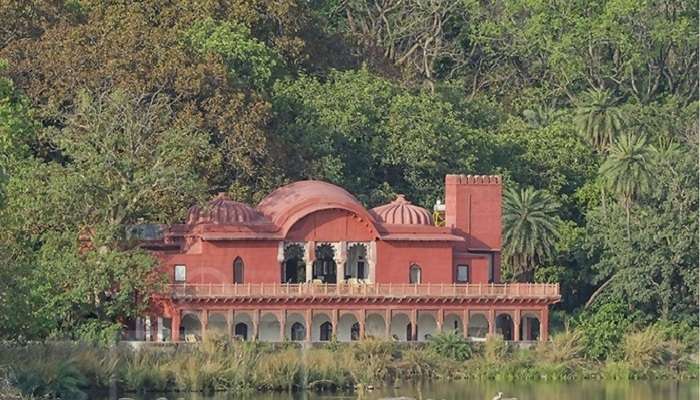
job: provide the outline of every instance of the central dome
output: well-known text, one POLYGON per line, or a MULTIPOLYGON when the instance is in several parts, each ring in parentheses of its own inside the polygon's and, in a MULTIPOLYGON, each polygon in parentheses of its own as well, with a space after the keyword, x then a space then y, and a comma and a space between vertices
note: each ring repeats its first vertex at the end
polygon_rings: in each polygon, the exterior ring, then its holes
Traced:
POLYGON ((190 225, 203 224, 232 225, 246 225, 266 223, 265 217, 249 205, 231 200, 226 193, 220 193, 204 207, 194 206, 189 209, 186 223, 190 225))
POLYGON ((413 205, 405 199, 405 196, 400 194, 395 200, 388 204, 373 208, 370 212, 377 220, 386 224, 419 225, 432 225, 432 218, 429 211, 421 207, 413 205))

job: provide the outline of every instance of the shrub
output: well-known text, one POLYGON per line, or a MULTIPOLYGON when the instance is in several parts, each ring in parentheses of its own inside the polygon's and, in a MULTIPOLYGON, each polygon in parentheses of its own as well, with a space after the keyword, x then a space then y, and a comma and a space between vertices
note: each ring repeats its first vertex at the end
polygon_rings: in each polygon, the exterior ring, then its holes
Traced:
POLYGON ((470 358, 472 354, 472 350, 471 343, 460 335, 458 335, 452 332, 441 333, 431 338, 429 342, 429 348, 438 355, 457 361, 464 361, 470 358))
POLYGON ((509 351, 508 344, 506 343, 501 335, 489 335, 484 343, 483 351, 483 355, 486 360, 490 362, 496 363, 500 362, 504 360, 508 357, 509 351))
POLYGON ((72 358, 67 360, 59 360, 55 362, 39 362, 26 364, 19 367, 16 372, 17 385, 24 393, 34 396, 50 398, 73 399, 79 400, 87 398, 87 394, 81 390, 88 385, 88 381, 80 372, 72 358))
POLYGON ((622 358, 621 343, 628 328, 635 319, 635 315, 630 315, 629 311, 625 305, 620 303, 605 303, 592 313, 586 313, 580 316, 577 326, 583 333, 583 338, 585 346, 585 354, 587 358, 597 360, 613 359, 618 360, 622 358))
POLYGON ((580 364, 585 349, 583 343, 583 333, 579 330, 574 330, 555 335, 550 342, 539 342, 536 349, 537 358, 542 361, 555 364, 566 364, 570 366, 574 366, 580 364))
POLYGON ((259 360, 256 370, 256 381, 261 388, 276 390, 290 390, 302 380, 299 378, 301 371, 300 355, 298 350, 290 348, 282 351, 266 354, 259 360))

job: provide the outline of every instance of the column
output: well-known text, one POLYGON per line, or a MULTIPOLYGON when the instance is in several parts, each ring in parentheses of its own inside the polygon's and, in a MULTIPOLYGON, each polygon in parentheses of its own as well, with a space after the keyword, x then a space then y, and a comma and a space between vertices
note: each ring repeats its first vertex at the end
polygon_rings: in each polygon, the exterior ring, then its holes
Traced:
POLYGON ((156 335, 156 339, 159 343, 164 341, 163 328, 164 324, 163 323, 163 317, 158 315, 156 323, 157 325, 156 327, 157 331, 156 335))
POLYGON ((280 341, 283 342, 286 340, 286 310, 282 310, 279 314, 280 330, 280 341))
POLYGON ((313 266, 315 259, 315 242, 310 241, 305 243, 305 258, 306 266, 305 270, 306 274, 306 281, 310 283, 313 279, 313 266))
POLYGON ((334 256, 334 260, 336 264, 336 270, 337 282, 341 284, 344 280, 345 272, 345 266, 347 259, 347 242, 339 242, 334 244, 334 248, 335 252, 334 256))
POLYGON ((469 328, 469 311, 470 310, 466 309, 463 312, 462 325, 463 323, 462 329, 463 327, 463 336, 465 339, 469 337, 468 326, 469 328))
POLYGON ((171 327, 171 341, 175 342, 179 342, 180 340, 180 327, 181 319, 180 310, 177 309, 176 308, 172 314, 171 327))
POLYGON ((305 341, 307 342, 311 342, 312 321, 311 310, 310 308, 305 311, 305 325, 306 331, 305 329, 306 336, 305 341))
POLYGON ((368 277, 369 283, 376 283, 376 258, 377 260, 376 241, 370 241, 367 247, 367 257, 368 273, 368 277))
POLYGON ((489 325, 489 330, 488 328, 489 335, 495 335, 496 333, 495 318, 495 311, 493 308, 488 311, 488 315, 487 317, 489 325))
POLYGON ((436 321, 438 334, 443 332, 444 318, 444 310, 442 309, 437 310, 436 321))
POLYGON ((146 315, 145 320, 145 325, 144 323, 145 329, 145 341, 150 342, 152 339, 152 328, 151 317, 146 315))
POLYGON ((337 333, 338 317, 339 313, 338 309, 335 309, 331 310, 331 317, 332 333, 332 337, 337 339, 337 333))
POLYGON ((548 306, 546 306, 542 309, 541 313, 542 317, 540 323, 540 341, 548 341, 548 331, 549 323, 548 306))
POLYGON ((231 309, 227 311, 226 317, 227 333, 229 340, 233 340, 233 329, 232 329, 234 318, 234 311, 231 309))
POLYGON ((531 333, 530 322, 530 318, 526 315, 522 320, 522 332, 523 330, 522 340, 526 340, 528 341, 532 340, 531 333))
POLYGON ((391 309, 386 309, 385 312, 385 338, 390 340, 391 336, 391 331, 390 329, 391 325, 392 313, 391 309))
POLYGON ((260 310, 256 309, 253 313, 252 324, 253 322, 253 327, 252 340, 257 340, 259 337, 260 314, 260 310))
POLYGON ((516 342, 520 341, 520 331, 521 313, 520 309, 516 309, 513 314, 513 324, 514 328, 513 337, 513 341, 516 342))
POLYGON ((416 341, 417 339, 417 311, 418 310, 414 309, 410 312, 411 333, 411 339, 409 340, 416 341))
POLYGON ((205 336, 206 337, 208 325, 209 315, 208 310, 203 310, 199 313, 202 330, 202 338, 203 340, 205 336))
POLYGON ((359 316, 358 320, 359 326, 359 339, 361 340, 365 339, 365 331, 366 315, 366 311, 367 310, 363 309, 358 313, 359 316))
POLYGON ((139 317, 135 319, 135 329, 134 336, 135 340, 143 340, 144 334, 143 319, 139 317))

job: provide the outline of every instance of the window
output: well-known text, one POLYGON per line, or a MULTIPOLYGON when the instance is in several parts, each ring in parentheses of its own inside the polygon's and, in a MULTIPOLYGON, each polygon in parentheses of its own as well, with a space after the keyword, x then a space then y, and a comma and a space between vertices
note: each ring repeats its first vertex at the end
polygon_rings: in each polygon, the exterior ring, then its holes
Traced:
POLYGON ((186 266, 184 265, 175 265, 174 276, 174 277, 175 282, 180 282, 184 283, 186 280, 186 266))
POLYGON ((233 283, 238 283, 236 284, 244 283, 244 265, 243 260, 239 257, 237 257, 234 262, 233 269, 234 269, 233 274, 233 283))
POLYGON ((468 283, 470 278, 469 275, 469 266, 467 265, 457 265, 456 270, 456 282, 459 283, 468 283))
POLYGON ((409 283, 413 284, 417 284, 421 283, 421 268, 417 264, 413 264, 410 268, 409 277, 409 283))

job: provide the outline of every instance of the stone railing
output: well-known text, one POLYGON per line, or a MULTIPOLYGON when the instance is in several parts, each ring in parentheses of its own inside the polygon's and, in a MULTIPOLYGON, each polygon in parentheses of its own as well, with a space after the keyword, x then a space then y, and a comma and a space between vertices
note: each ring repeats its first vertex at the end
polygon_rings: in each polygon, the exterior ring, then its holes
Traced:
POLYGON ((285 297, 292 298, 327 297, 392 298, 428 297, 439 298, 494 299, 549 299, 558 300, 560 296, 559 284, 531 283, 496 284, 447 284, 437 283, 415 284, 389 283, 361 284, 327 284, 315 283, 293 284, 261 283, 250 283, 246 284, 176 284, 170 285, 171 296, 178 299, 253 298, 276 298, 285 297))

